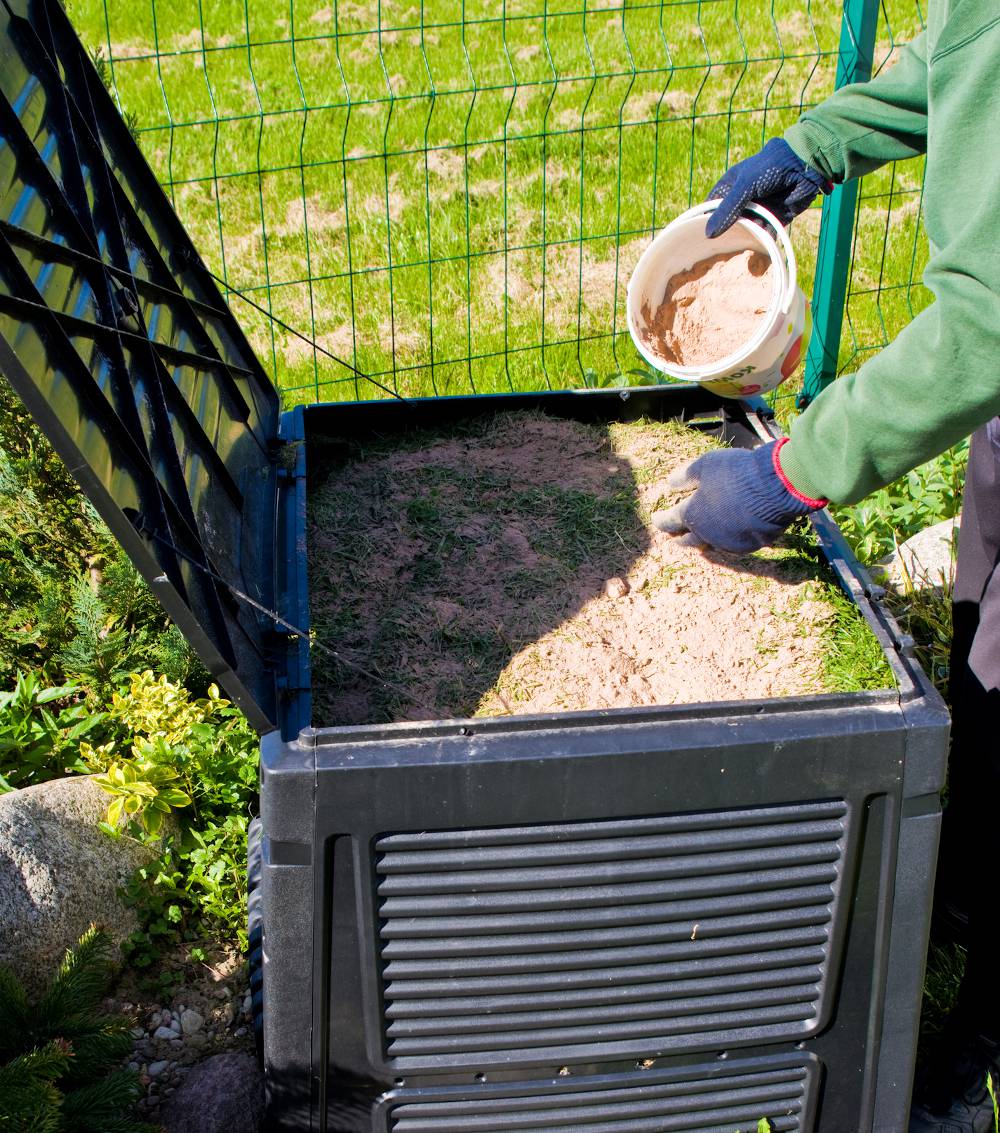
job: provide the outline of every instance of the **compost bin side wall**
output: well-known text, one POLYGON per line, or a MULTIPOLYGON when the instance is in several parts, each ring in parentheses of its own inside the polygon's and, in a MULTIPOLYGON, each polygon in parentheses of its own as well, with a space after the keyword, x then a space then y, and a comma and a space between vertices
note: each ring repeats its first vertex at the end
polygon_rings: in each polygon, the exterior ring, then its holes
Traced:
POLYGON ((669 1113, 688 1103, 700 1113, 731 1094, 718 1119, 741 1128, 740 1083, 751 1083, 744 1107, 780 1107, 794 1130, 903 1129, 920 979, 931 892, 936 794, 907 799, 903 780, 912 753, 920 792, 942 774, 945 728, 931 697, 920 720, 884 694, 856 694, 819 707, 766 704, 654 710, 608 717, 503 722, 307 732, 296 745, 272 745, 264 756, 265 916, 282 918, 281 943, 266 935, 265 1038, 274 1129, 377 1129, 405 1133, 427 1106, 442 1133, 482 1127, 483 1116, 539 1104, 550 1116, 569 1077, 582 1091, 567 1111, 602 1107, 608 1089, 627 1110, 656 1082, 669 1113), (723 959, 718 1002, 628 1011, 650 981, 661 984, 723 959), (560 1027, 564 1007, 539 990, 538 1012, 531 1012, 531 984, 614 988, 620 1004, 608 1016, 560 1027), (609 938, 607 922, 592 916, 578 886, 595 884, 575 869, 595 870, 611 885, 626 886, 609 907, 628 912, 609 938), (570 910, 555 937, 525 927, 542 894, 543 909, 570 910), (713 927, 712 903, 736 877, 746 893, 713 927), (510 1016, 501 989, 520 979, 528 999, 510 1016), (804 871, 795 885, 755 883, 772 869, 804 871), (308 866, 290 864, 298 845, 314 824, 308 866), (812 869, 830 867, 829 897, 817 897, 812 869), (440 905, 443 928, 423 916, 421 901, 440 905), (476 996, 486 1006, 471 1016, 451 1007, 476 996), (763 1003, 757 970, 778 998, 763 1003), (721 985, 732 976, 744 990, 730 994, 721 985), (644 916, 651 900, 663 916, 644 916), (896 1084, 884 1085, 883 1064, 896 1084))

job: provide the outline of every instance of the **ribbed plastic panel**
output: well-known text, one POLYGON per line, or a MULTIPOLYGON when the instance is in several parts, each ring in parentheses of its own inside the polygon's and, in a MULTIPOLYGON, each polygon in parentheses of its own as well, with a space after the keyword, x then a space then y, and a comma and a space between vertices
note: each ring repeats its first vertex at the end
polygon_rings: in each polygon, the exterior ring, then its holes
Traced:
POLYGON ((801 1065, 731 1075, 645 1082, 637 1079, 627 1086, 619 1079, 603 1088, 572 1089, 470 1099, 419 1102, 398 1104, 389 1114, 390 1133, 486 1133, 511 1130, 520 1133, 708 1133, 756 1133, 760 1118, 767 1118, 774 1133, 794 1133, 804 1128, 802 1121, 813 1076, 809 1067, 801 1065))
POLYGON ((836 800, 795 805, 587 823, 388 835, 377 841, 386 1051, 390 1058, 459 1062, 505 1060, 530 1052, 534 1059, 631 1055, 742 1041, 771 1041, 800 1036, 816 1018, 846 840, 847 806, 836 800))

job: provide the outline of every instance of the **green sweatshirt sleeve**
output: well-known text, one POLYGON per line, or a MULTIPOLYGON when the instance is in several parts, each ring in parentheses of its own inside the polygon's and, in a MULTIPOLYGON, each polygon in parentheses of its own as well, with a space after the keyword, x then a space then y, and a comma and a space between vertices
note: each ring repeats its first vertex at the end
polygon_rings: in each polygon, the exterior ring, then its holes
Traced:
POLYGON ((926 116, 918 91, 924 48, 920 43, 861 97, 846 89, 812 112, 797 138, 808 137, 832 174, 854 176, 882 160, 915 153, 928 140, 922 213, 932 252, 923 280, 936 300, 908 324, 888 346, 852 374, 836 379, 790 427, 790 441, 781 452, 782 467, 794 486, 809 497, 852 503, 942 452, 1000 412, 1000 166, 1000 154, 993 142, 1000 109, 1000 86, 996 79, 996 61, 1000 56, 1000 19, 993 0, 960 7, 961 26, 945 25, 928 50, 926 116))
POLYGON ((922 154, 927 149, 928 75, 926 60, 926 35, 922 34, 902 48, 898 60, 869 82, 852 84, 842 88, 818 106, 804 113, 796 124, 786 131, 784 138, 799 157, 837 183, 867 174, 885 163, 922 154))

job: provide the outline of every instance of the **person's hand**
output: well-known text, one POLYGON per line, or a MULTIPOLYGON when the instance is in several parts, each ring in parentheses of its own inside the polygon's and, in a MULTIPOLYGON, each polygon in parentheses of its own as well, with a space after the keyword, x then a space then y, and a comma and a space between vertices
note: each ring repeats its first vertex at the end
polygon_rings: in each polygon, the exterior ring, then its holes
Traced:
POLYGON ((748 204, 757 203, 768 209, 784 226, 808 207, 819 192, 829 193, 833 186, 820 173, 803 162, 783 139, 773 137, 759 152, 729 168, 711 190, 707 199, 722 198, 722 202, 710 216, 706 225, 706 235, 710 238, 717 237, 733 225, 748 204))
POLYGON ((684 500, 668 510, 654 513, 652 520, 654 526, 672 535, 681 535, 686 543, 710 546, 727 552, 749 552, 774 543, 794 520, 826 505, 827 501, 810 499, 795 490, 781 469, 779 453, 787 438, 752 449, 731 449, 709 452, 671 475, 668 482, 674 490, 692 492, 684 500))

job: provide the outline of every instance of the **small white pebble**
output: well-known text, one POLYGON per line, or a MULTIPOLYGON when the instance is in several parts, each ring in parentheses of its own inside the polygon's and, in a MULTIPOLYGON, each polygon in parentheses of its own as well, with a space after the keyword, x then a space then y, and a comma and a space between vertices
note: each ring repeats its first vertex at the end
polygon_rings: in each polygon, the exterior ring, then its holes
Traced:
POLYGON ((607 579, 603 584, 602 589, 603 596, 614 599, 620 598, 629 593, 630 589, 629 583, 623 578, 618 576, 607 579))
POLYGON ((202 1015, 191 1009, 186 1009, 181 1014, 179 1028, 185 1035, 190 1035, 200 1030, 204 1023, 204 1019, 202 1015))

